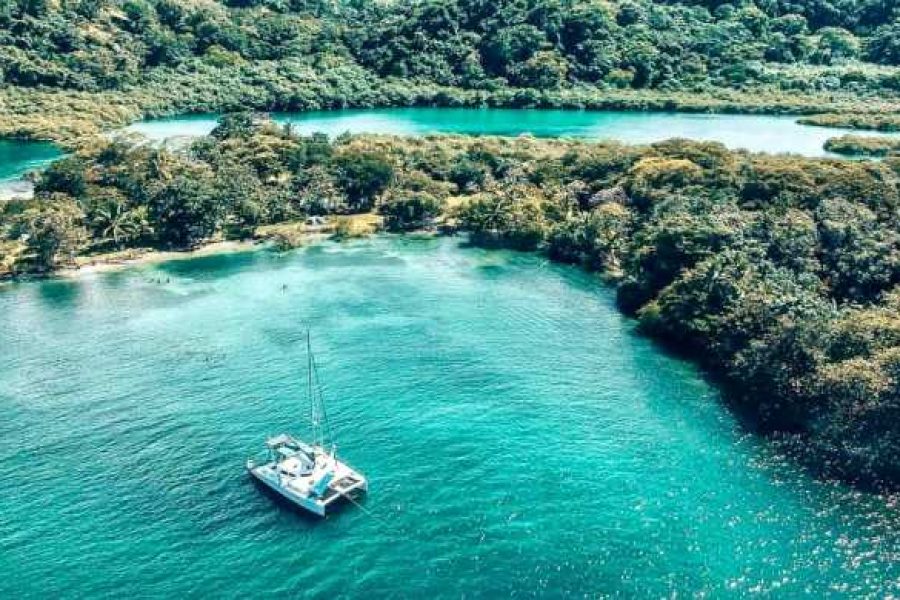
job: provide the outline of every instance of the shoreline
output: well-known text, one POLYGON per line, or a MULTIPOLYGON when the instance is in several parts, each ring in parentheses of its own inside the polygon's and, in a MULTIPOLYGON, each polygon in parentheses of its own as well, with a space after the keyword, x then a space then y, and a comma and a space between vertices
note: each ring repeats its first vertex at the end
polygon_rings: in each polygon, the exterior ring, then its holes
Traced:
POLYGON ((209 256, 256 251, 264 248, 269 240, 225 240, 211 242, 190 250, 159 250, 151 248, 136 248, 107 253, 76 257, 75 264, 63 266, 45 273, 0 274, 0 286, 16 283, 49 281, 56 280, 74 280, 91 275, 119 271, 124 269, 180 260, 187 260, 209 256))
MULTIPOLYGON (((532 106, 518 106, 506 103, 464 105, 395 104, 368 106, 351 106, 338 108, 284 109, 268 111, 272 114, 283 112, 324 112, 338 114, 346 109, 352 111, 430 108, 481 110, 554 111, 594 113, 663 113, 675 115, 703 115, 723 117, 776 117, 790 119, 795 125, 829 131, 836 135, 867 135, 875 138, 900 139, 900 130, 867 128, 854 124, 860 117, 871 117, 900 122, 900 101, 886 109, 862 113, 849 110, 827 113, 803 112, 776 105, 756 107, 750 104, 699 107, 690 103, 666 102, 638 105, 624 104, 608 99, 608 103, 595 106, 546 105, 532 106), (814 122, 816 117, 848 118, 848 121, 814 122)), ((32 172, 39 172, 77 146, 71 137, 48 135, 25 135, 5 130, 2 124, 3 115, 0 109, 0 141, 52 144, 64 153, 52 158, 39 160, 22 171, 0 178, 0 202, 34 197, 34 181, 27 176, 32 172)), ((116 124, 98 124, 99 129, 87 135, 87 139, 108 138, 117 134, 128 134, 128 128, 134 124, 161 119, 201 116, 213 117, 222 114, 216 111, 200 113, 176 111, 158 113, 145 113, 116 124)), ((446 136, 515 138, 532 133, 464 133, 449 131, 437 131, 430 133, 375 133, 363 131, 351 134, 355 137, 366 136, 419 137, 446 136)), ((587 143, 599 143, 613 140, 629 146, 649 145, 652 141, 621 140, 616 137, 583 137, 575 136, 575 140, 587 143)), ((827 150, 824 139, 820 154, 799 153, 810 158, 847 157, 827 150)), ((180 145, 209 134, 186 134, 177 136, 180 145)), ((757 149, 753 153, 781 154, 798 152, 793 150, 757 149)), ((145 138, 151 143, 166 147, 173 138, 156 139, 145 138)), ((552 135, 547 138, 562 139, 566 136, 552 135)), ((741 150, 740 146, 727 146, 731 150, 741 150)), ((3 98, 0 90, 0 104, 3 98)))
POLYGON ((246 252, 260 249, 266 245, 266 240, 223 240, 208 243, 189 250, 158 250, 151 248, 140 248, 88 256, 76 257, 76 265, 66 266, 48 274, 47 278, 76 278, 86 275, 115 271, 131 267, 149 265, 180 260, 186 260, 208 256, 246 252))
MULTIPOLYGON (((895 484, 863 474, 856 474, 852 477, 842 470, 843 464, 822 459, 822 453, 832 449, 818 445, 809 432, 779 437, 780 431, 756 421, 750 426, 733 385, 725 372, 692 350, 674 352, 669 344, 672 340, 664 335, 644 330, 641 335, 659 344, 661 350, 698 366, 714 385, 723 392, 723 406, 741 419, 743 427, 775 447, 779 453, 790 458, 818 481, 838 482, 851 488, 894 499, 900 498, 900 491, 895 484)), ((75 281, 97 275, 121 271, 129 268, 150 266, 168 262, 259 251, 268 249, 277 250, 277 246, 272 236, 262 235, 253 239, 212 241, 194 249, 179 251, 144 248, 80 257, 81 264, 62 268, 47 274, 0 280, 0 286, 16 282, 75 281)), ((598 284, 615 292, 617 284, 606 273, 589 269, 582 265, 550 258, 543 249, 525 253, 545 256, 551 262, 572 267, 596 276, 598 284)), ((289 247, 285 251, 304 247, 330 240, 340 243, 329 232, 320 230, 302 232, 302 243, 289 247)), ((433 230, 417 229, 390 236, 438 236, 433 230)), ((382 230, 371 234, 346 239, 355 239, 382 236, 390 233, 382 230)), ((636 318, 618 308, 617 313, 631 320, 636 318)), ((480 247, 494 250, 508 248, 501 244, 492 248, 485 246, 480 247)), ((269 230, 279 225, 263 226, 269 230)))
MULTIPOLYGON (((333 225, 307 229, 305 224, 297 222, 287 222, 258 227, 252 238, 241 240, 221 240, 209 241, 189 250, 163 250, 152 248, 133 248, 89 255, 76 256, 73 264, 65 265, 45 273, 0 274, 0 285, 16 282, 62 279, 76 279, 95 274, 119 271, 127 268, 144 266, 179 260, 187 260, 209 256, 257 251, 277 246, 279 239, 288 240, 284 250, 298 248, 333 238, 335 234, 333 225)), ((346 217, 356 231, 347 238, 366 237, 380 231, 380 217, 372 213, 362 213, 346 217)))

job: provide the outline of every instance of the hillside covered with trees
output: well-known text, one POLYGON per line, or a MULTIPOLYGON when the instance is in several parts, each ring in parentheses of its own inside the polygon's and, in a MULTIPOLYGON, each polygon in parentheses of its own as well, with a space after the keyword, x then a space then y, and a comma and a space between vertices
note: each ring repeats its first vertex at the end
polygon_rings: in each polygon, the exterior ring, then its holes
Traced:
POLYGON ((900 88, 900 28, 897 3, 887 0, 604 1, 596 0, 419 0, 412 2, 301 0, 10 0, 0 3, 0 78, 3 94, 0 106, 0 129, 6 133, 58 138, 61 125, 71 134, 149 114, 249 107, 269 110, 381 105, 445 104, 487 104, 515 106, 741 108, 814 112, 829 109, 867 111, 896 110, 900 88))

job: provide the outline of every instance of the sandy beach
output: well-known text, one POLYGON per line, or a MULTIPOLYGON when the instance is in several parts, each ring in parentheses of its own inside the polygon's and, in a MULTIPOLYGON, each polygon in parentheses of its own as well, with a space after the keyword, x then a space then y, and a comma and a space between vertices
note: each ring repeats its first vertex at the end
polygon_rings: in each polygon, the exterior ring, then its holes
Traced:
POLYGON ((134 266, 159 263, 177 260, 183 260, 217 254, 252 251, 265 246, 265 240, 253 240, 239 241, 229 240, 213 242, 191 250, 173 251, 163 251, 150 248, 129 249, 124 251, 77 257, 75 265, 62 268, 52 275, 62 277, 76 277, 88 274, 111 271, 134 266))

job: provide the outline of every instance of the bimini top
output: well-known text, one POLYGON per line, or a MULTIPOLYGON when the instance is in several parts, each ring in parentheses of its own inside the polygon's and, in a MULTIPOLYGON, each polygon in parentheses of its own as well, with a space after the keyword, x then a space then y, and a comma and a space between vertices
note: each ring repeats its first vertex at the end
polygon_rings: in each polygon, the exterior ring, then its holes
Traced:
POLYGON ((274 450, 281 447, 286 447, 296 449, 307 449, 306 444, 298 440, 287 434, 281 434, 266 440, 266 446, 270 449, 274 450))
POLYGON ((273 450, 281 446, 297 446, 302 445, 300 441, 293 438, 286 433, 282 433, 266 440, 266 445, 273 450))
POLYGON ((310 463, 314 462, 314 449, 305 443, 287 434, 283 434, 270 438, 265 442, 270 451, 281 459, 297 459, 301 460, 305 463, 310 463))

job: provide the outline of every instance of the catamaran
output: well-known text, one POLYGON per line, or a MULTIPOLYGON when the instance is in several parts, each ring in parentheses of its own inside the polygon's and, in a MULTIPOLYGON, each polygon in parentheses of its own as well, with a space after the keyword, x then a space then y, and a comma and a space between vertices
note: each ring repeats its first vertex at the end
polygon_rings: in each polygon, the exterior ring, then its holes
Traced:
POLYGON ((252 458, 248 459, 246 467, 251 476, 293 504, 319 516, 325 516, 330 507, 339 501, 345 499, 355 503, 354 496, 367 492, 367 478, 344 462, 338 459, 326 413, 321 387, 319 383, 315 359, 312 353, 309 331, 307 333, 307 354, 308 358, 307 387, 310 405, 311 439, 310 444, 288 434, 281 434, 266 440, 266 458, 259 462, 252 458))

